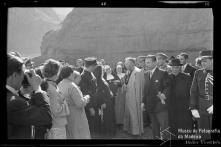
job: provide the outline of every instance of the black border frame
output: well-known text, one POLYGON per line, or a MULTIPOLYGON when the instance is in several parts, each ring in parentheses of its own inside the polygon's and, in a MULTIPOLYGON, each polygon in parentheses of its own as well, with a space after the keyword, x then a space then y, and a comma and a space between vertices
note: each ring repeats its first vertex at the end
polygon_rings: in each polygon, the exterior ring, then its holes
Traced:
MULTIPOLYGON (((59 1, 51 0, 4 0, 0 2, 2 3, 1 10, 0 14, 3 21, 1 21, 1 29, 2 43, 1 41, 2 48, 0 51, 2 52, 1 55, 6 55, 7 49, 7 18, 8 8, 13 7, 74 7, 99 7, 103 8, 110 7, 116 7, 121 8, 125 7, 146 8, 146 7, 151 8, 212 8, 214 17, 214 56, 218 55, 217 49, 215 49, 216 42, 217 38, 215 39, 216 28, 215 21, 215 15, 217 19, 218 12, 214 1, 205 1, 198 3, 183 4, 163 3, 160 1, 150 1, 152 0, 140 1, 141 0, 123 2, 106 0, 91 1, 91 0, 86 1, 84 0, 74 0, 76 1, 66 0, 59 1)), ((34 145, 49 146, 61 146, 59 145, 66 146, 72 145, 83 146, 88 145, 99 146, 103 145, 108 146, 112 145, 127 146, 150 146, 148 145, 154 146, 159 145, 163 142, 159 140, 125 140, 121 139, 113 140, 56 140, 10 140, 7 139, 7 125, 6 106, 5 92, 1 91, 3 99, 1 103, 1 122, 3 123, 1 126, 1 146, 7 145, 11 145, 22 146, 31 145, 36 146, 34 145)), ((214 107, 213 124, 213 128, 220 129, 220 124, 218 120, 219 104, 218 99, 214 99, 214 107)), ((183 144, 186 142, 181 140, 177 141, 172 140, 172 146, 180 146, 178 145, 186 146, 190 146, 183 144)), ((220 140, 220 134, 213 134, 211 138, 215 141, 220 140)), ((7 64, 6 60, 6 56, 0 60, 3 68, 7 64)), ((5 87, 6 81, 2 79, 1 86, 5 87)), ((216 81, 218 81, 218 77, 214 71, 216 81)), ((215 81, 215 94, 217 86, 215 81)), ((170 145, 168 141, 165 145, 170 145)), ((203 144, 198 144, 201 146, 203 144)), ((218 144, 214 146, 221 145, 218 144)), ((193 146, 198 146, 197 144, 193 146)), ((206 144, 202 146, 207 146, 206 144)))

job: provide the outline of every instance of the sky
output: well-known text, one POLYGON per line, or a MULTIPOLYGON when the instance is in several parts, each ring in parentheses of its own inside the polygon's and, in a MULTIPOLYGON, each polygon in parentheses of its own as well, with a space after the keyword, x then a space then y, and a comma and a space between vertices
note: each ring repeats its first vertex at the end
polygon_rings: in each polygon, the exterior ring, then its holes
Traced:
POLYGON ((65 16, 71 11, 72 11, 73 8, 65 7, 66 8, 59 7, 55 7, 57 8, 51 8, 56 11, 55 12, 59 15, 65 16))

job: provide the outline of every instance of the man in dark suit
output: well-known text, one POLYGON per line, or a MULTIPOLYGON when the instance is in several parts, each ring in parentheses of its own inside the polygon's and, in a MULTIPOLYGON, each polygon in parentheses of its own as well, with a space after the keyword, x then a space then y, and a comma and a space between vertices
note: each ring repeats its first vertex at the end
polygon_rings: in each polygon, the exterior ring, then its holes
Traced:
POLYGON ((172 74, 169 75, 171 79, 171 94, 170 98, 168 102, 169 106, 168 108, 169 112, 169 122, 170 130, 175 136, 171 135, 172 139, 179 139, 177 135, 183 135, 183 134, 178 132, 178 129, 187 129, 191 130, 192 128, 192 118, 191 113, 189 109, 190 91, 191 84, 192 80, 190 76, 188 74, 181 72, 182 63, 181 65, 179 59, 173 59, 170 64, 172 68, 172 74))
MULTIPOLYGON (((194 74, 196 70, 196 68, 195 68, 189 64, 188 65, 187 61, 189 57, 189 56, 188 54, 183 52, 184 53, 179 54, 178 57, 180 60, 180 62, 182 65, 181 71, 185 73, 188 73, 191 77, 192 81, 193 80, 194 74)), ((193 127, 194 129, 198 129, 198 126, 197 121, 194 117, 193 120, 193 127)))
POLYGON ((169 134, 166 132, 161 132, 168 128, 168 115, 167 100, 169 99, 170 85, 169 81, 168 74, 166 71, 160 70, 157 66, 156 56, 154 55, 148 55, 145 61, 146 65, 150 70, 147 73, 145 78, 144 95, 143 104, 144 102, 144 108, 149 112, 152 125, 153 137, 154 139, 165 138, 169 138, 169 134))
POLYGON ((187 63, 189 56, 187 53, 180 53, 182 54, 178 55, 180 60, 180 62, 183 66, 182 67, 182 72, 190 74, 190 75, 193 79, 194 74, 196 70, 195 68, 188 63, 187 63))
MULTIPOLYGON (((199 129, 203 129, 210 130, 212 129, 212 125, 213 105, 213 58, 212 51, 208 50, 209 51, 202 51, 200 54, 202 66, 203 68, 196 71, 194 76, 190 92, 190 104, 191 110, 193 117, 197 119, 198 121, 198 125, 199 129)), ((211 138, 211 134, 207 133, 201 133, 202 139, 209 139, 211 138)))
POLYGON ((40 88, 40 84, 41 82, 40 77, 35 74, 34 70, 31 70, 30 73, 31 75, 26 74, 28 82, 29 82, 32 87, 33 91, 31 95, 31 102, 28 101, 20 97, 18 93, 19 89, 21 88, 22 82, 24 78, 25 73, 24 72, 24 64, 21 58, 8 53, 7 58, 7 81, 6 85, 7 93, 7 109, 8 131, 8 138, 11 139, 28 139, 35 138, 33 126, 50 126, 52 121, 51 114, 49 107, 49 105, 46 101, 46 95, 43 94, 40 88))
POLYGON ((87 57, 89 58, 85 58, 85 67, 82 73, 81 74, 81 80, 79 84, 81 90, 83 94, 84 95, 88 95, 90 96, 90 100, 88 104, 86 105, 85 109, 89 125, 90 130, 93 134, 93 132, 97 132, 96 123, 96 114, 98 114, 96 107, 96 100, 97 82, 95 76, 93 75, 93 71, 94 71, 97 65, 97 61, 96 58, 92 57, 87 57))

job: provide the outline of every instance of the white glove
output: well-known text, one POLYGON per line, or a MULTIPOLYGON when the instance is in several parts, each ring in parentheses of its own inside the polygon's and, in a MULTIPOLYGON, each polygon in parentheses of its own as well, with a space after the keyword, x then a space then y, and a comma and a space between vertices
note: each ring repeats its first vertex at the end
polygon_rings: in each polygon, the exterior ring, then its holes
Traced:
POLYGON ((194 118, 200 118, 200 116, 198 110, 195 109, 191 110, 191 111, 194 118))
POLYGON ((207 110, 209 114, 213 114, 213 106, 214 105, 210 106, 207 110))

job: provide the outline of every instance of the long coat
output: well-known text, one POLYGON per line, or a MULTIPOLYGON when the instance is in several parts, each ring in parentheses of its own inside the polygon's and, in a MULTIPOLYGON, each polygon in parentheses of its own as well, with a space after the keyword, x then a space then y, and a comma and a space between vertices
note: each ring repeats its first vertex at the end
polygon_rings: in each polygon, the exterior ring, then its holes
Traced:
POLYGON ((116 130, 115 125, 115 118, 113 102, 114 97, 113 94, 110 89, 109 85, 105 80, 101 79, 100 78, 97 82, 97 88, 98 86, 97 93, 98 104, 99 108, 100 108, 102 104, 106 104, 106 108, 104 109, 103 110, 103 119, 100 114, 99 119, 100 130, 102 134, 107 135, 114 135, 116 130))
POLYGON ((142 80, 144 80, 142 75, 141 70, 136 67, 135 68, 132 72, 128 82, 126 92, 125 107, 124 126, 124 130, 125 130, 134 135, 140 135, 142 134, 144 130, 143 125, 143 116, 141 108, 142 98, 142 80))
POLYGON ((96 95, 97 89, 97 81, 95 76, 90 72, 84 69, 82 73, 81 74, 81 80, 79 84, 81 90, 84 96, 85 95, 90 95, 90 100, 88 104, 86 105, 85 110, 87 117, 89 125, 90 130, 91 132, 95 132, 98 131, 97 120, 98 113, 97 104, 97 99, 96 95), (89 110, 90 108, 94 108, 95 110, 95 116, 91 116, 89 110))
MULTIPOLYGON (((122 83, 124 82, 122 82, 118 84, 118 88, 116 94, 114 108, 115 106, 115 116, 116 124, 123 124, 124 117, 125 105, 125 92, 122 87, 122 83)), ((120 81, 124 81, 123 80, 125 76, 121 78, 120 79, 117 75, 113 75, 116 77, 114 78, 120 81)))
POLYGON ((70 139, 90 139, 90 132, 87 118, 86 116, 84 107, 86 106, 86 101, 83 97, 83 95, 82 93, 76 84, 68 80, 65 79, 61 81, 58 86, 60 91, 65 98, 66 98, 70 111, 70 115, 68 116, 67 117, 68 124, 67 125, 67 138, 70 139))
MULTIPOLYGON (((170 75, 171 79, 171 95, 169 101, 169 125, 171 128, 171 129, 175 135, 178 135, 177 130, 180 129, 191 129, 192 127, 192 120, 191 113, 189 109, 190 93, 191 82, 192 80, 190 75, 184 73, 180 73, 176 76, 172 75, 170 75)), ((177 139, 177 136, 174 137, 177 139)))

